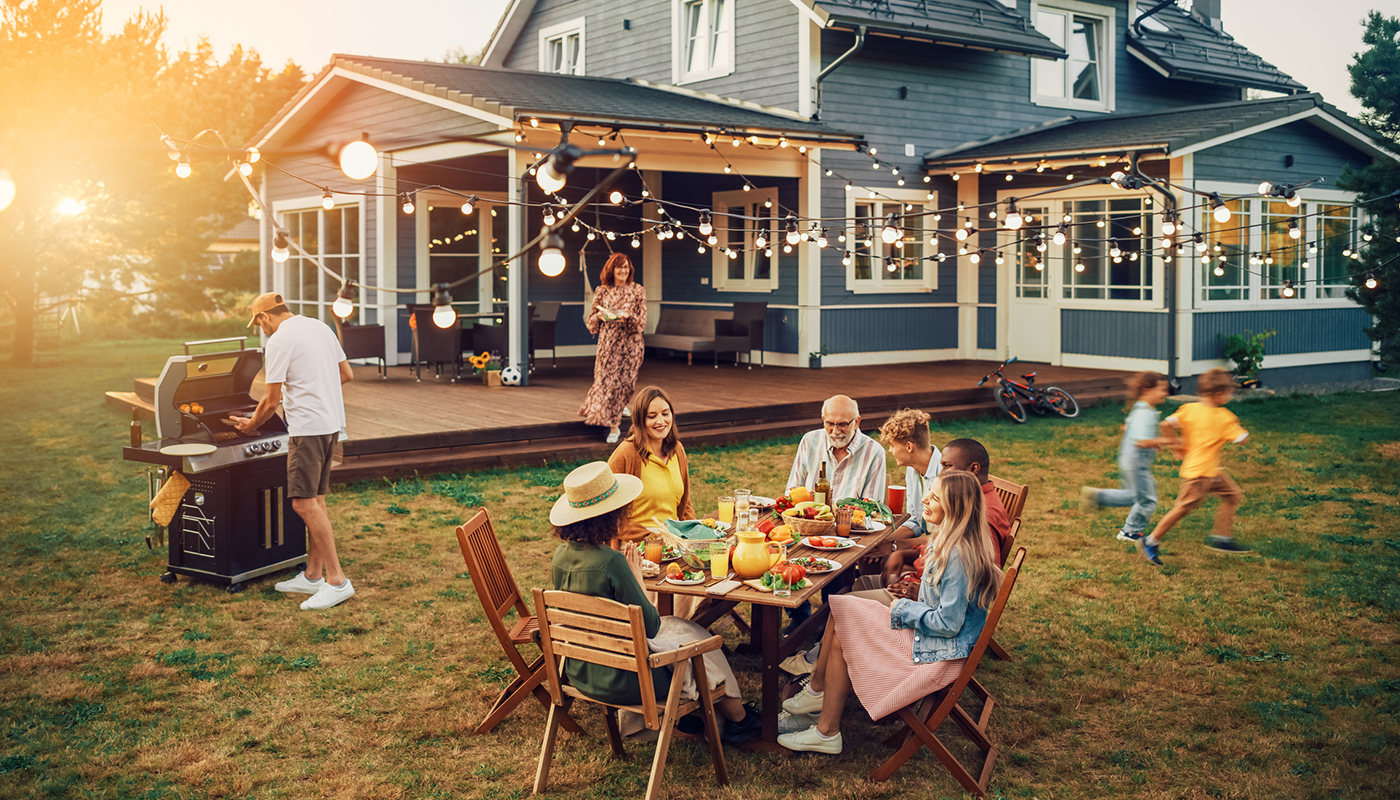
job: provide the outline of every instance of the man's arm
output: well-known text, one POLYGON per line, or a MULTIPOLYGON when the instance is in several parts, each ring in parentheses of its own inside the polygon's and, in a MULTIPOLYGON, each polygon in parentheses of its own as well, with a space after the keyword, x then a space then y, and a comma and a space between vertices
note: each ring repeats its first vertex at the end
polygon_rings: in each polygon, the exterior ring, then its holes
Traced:
POLYGON ((282 383, 270 383, 265 385, 265 392, 258 404, 252 416, 248 418, 238 417, 229 417, 240 432, 256 431, 261 425, 271 418, 280 404, 282 397, 282 383))
POLYGON ((352 370, 347 360, 342 360, 339 364, 340 377, 342 385, 352 381, 354 377, 352 370))
POLYGON ((801 486, 805 487, 807 482, 807 470, 806 465, 807 457, 808 433, 800 442, 794 460, 787 483, 787 488, 791 488, 801 486))

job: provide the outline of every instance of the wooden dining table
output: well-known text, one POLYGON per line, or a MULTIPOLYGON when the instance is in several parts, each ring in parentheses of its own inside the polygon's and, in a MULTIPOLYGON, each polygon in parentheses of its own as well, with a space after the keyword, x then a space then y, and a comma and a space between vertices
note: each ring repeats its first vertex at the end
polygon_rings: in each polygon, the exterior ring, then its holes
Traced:
POLYGON ((829 605, 823 603, 790 634, 783 635, 783 611, 805 605, 827 588, 849 586, 855 578, 855 566, 868 556, 889 554, 894 531, 908 516, 902 513, 882 530, 851 536, 860 546, 837 551, 819 550, 801 544, 789 549, 789 557, 808 556, 827 558, 840 564, 837 569, 818 575, 808 575, 811 585, 782 597, 744 585, 721 596, 709 594, 707 589, 720 581, 714 579, 692 586, 674 584, 664 580, 664 575, 644 580, 644 588, 658 594, 658 612, 663 616, 673 614, 674 595, 703 598, 690 619, 707 628, 741 604, 751 605, 751 640, 759 649, 761 667, 762 733, 759 742, 749 743, 759 749, 783 749, 776 743, 781 705, 780 665, 783 660, 796 653, 804 642, 822 628, 830 613, 829 605))

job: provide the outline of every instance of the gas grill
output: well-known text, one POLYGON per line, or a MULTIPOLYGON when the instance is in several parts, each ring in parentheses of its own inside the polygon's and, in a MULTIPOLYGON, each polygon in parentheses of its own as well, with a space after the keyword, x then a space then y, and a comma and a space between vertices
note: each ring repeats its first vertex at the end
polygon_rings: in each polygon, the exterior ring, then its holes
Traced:
POLYGON ((170 584, 178 574, 226 585, 230 592, 242 591, 245 581, 306 562, 306 527, 286 496, 288 432, 284 421, 276 413, 257 430, 244 434, 225 421, 231 416, 251 416, 257 404, 249 392, 263 365, 262 350, 245 348, 246 337, 184 343, 184 354, 169 358, 156 384, 154 406, 157 441, 123 449, 123 458, 152 465, 148 481, 153 495, 175 469, 191 481, 168 527, 168 571, 161 580, 170 584), (191 354, 192 347, 222 345, 226 348, 217 352, 191 354))

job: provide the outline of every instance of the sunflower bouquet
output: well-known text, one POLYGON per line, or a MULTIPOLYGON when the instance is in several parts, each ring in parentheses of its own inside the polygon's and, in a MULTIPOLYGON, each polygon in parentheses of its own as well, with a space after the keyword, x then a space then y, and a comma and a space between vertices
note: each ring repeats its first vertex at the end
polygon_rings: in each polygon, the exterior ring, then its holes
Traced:
POLYGON ((474 374, 479 375, 484 372, 499 371, 502 369, 502 363, 498 354, 493 352, 483 352, 468 358, 469 363, 474 367, 474 374))

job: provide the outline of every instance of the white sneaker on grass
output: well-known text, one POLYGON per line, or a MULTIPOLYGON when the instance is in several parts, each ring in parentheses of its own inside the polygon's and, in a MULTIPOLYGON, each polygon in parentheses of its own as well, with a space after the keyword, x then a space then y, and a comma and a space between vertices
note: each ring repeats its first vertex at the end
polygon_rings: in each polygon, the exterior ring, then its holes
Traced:
POLYGON ((786 711, 781 711, 778 718, 778 730, 780 734, 795 733, 816 725, 817 720, 806 714, 792 714, 786 711))
POLYGON ((795 695, 783 702, 783 710, 793 714, 815 714, 820 713, 824 695, 812 693, 810 683, 795 695))
POLYGON ((831 754, 840 754, 843 748, 842 737, 840 731, 829 738, 822 736, 815 725, 802 731, 779 735, 777 739, 777 743, 790 750, 799 751, 817 752, 831 754))
POLYGON ((306 578, 304 570, 292 578, 275 584, 275 590, 284 593, 298 593, 314 595, 326 584, 324 578, 313 581, 306 578))
POLYGON ((302 610, 317 610, 330 608, 348 599, 354 595, 355 591, 350 579, 346 578, 344 582, 338 587, 327 582, 309 599, 303 602, 300 606, 302 610))

